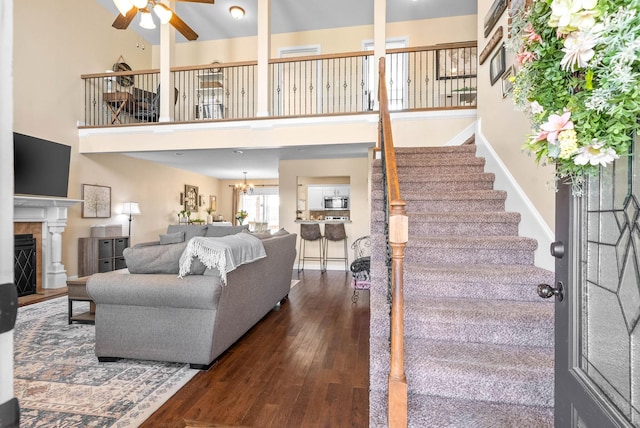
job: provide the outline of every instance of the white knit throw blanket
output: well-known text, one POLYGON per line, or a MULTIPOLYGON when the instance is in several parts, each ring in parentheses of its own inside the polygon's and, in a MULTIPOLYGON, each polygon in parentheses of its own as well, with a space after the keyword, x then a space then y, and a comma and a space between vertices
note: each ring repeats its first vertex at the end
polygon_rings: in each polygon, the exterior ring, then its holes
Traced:
POLYGON ((189 274, 193 257, 197 257, 207 268, 215 269, 219 272, 223 285, 226 285, 226 274, 241 265, 255 261, 267 256, 261 240, 247 233, 239 233, 222 237, 195 237, 190 239, 185 249, 180 258, 179 265, 179 277, 183 277, 189 274))

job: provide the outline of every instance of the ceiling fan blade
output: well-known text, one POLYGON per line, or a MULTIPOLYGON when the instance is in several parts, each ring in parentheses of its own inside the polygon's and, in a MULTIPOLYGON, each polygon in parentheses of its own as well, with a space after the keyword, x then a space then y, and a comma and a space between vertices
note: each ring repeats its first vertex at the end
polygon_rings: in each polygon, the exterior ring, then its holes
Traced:
POLYGON ((179 0, 177 1, 190 2, 199 3, 214 4, 214 0, 179 0))
POLYGON ((182 19, 177 16, 174 12, 169 22, 174 28, 178 31, 188 40, 192 41, 198 39, 198 34, 185 23, 182 19))
POLYGON ((126 17, 119 13, 117 17, 113 22, 112 26, 117 29, 127 29, 129 25, 138 12, 137 8, 133 7, 128 11, 126 17))

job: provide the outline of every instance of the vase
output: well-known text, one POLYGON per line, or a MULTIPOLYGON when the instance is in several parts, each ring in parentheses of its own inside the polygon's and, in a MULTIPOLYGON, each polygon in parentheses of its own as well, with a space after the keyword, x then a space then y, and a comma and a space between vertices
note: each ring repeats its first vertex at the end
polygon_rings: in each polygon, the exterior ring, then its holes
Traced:
POLYGON ((213 223, 213 216, 209 214, 210 215, 207 215, 206 219, 206 223, 209 224, 213 223))

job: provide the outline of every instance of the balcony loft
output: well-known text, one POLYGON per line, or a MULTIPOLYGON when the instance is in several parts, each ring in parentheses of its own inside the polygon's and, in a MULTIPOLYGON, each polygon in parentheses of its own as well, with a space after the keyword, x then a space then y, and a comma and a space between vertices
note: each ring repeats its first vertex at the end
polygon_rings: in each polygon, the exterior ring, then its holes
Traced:
MULTIPOLYGON (((191 149, 228 147, 230 139, 234 146, 257 146, 280 145, 295 141, 303 131, 307 144, 314 144, 315 128, 331 124, 340 128, 340 143, 371 141, 377 140, 377 90, 375 86, 377 66, 371 51, 269 60, 267 86, 258 88, 257 62, 247 62, 171 68, 168 82, 173 82, 173 91, 161 87, 160 70, 129 71, 83 75, 83 104, 79 132, 81 139, 80 152, 87 153, 184 149, 186 139, 191 149), (273 131, 262 134, 259 143, 248 134, 244 141, 239 129, 273 131), (267 112, 258 111, 260 97, 267 100, 267 112), (298 132, 273 132, 274 128, 299 128, 298 132), (172 133, 183 131, 179 142, 172 133), (163 96, 171 100, 163 106, 161 101, 163 96), (113 138, 114 134, 122 137, 129 135, 136 138, 113 138), (218 132, 212 139, 211 130, 218 132)), ((416 116, 431 115, 457 118, 475 116, 477 67, 477 45, 474 41, 413 48, 389 49, 386 54, 389 107, 393 115, 416 116)), ((319 138, 318 144, 329 143, 319 138)))

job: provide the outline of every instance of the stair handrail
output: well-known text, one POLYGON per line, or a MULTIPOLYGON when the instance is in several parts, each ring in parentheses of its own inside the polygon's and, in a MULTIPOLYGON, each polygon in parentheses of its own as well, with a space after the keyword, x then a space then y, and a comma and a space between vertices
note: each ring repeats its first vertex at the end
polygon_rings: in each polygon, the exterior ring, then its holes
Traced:
POLYGON ((408 238, 408 219, 405 208, 406 202, 401 198, 393 141, 385 74, 385 58, 381 57, 379 61, 379 91, 378 95, 380 116, 379 135, 379 149, 381 153, 382 163, 384 198, 387 233, 387 245, 390 249, 390 282, 391 316, 390 341, 391 345, 390 356, 390 369, 388 377, 388 424, 390 428, 407 427, 407 381, 404 366, 404 307, 403 284, 403 268, 404 252, 408 238))

